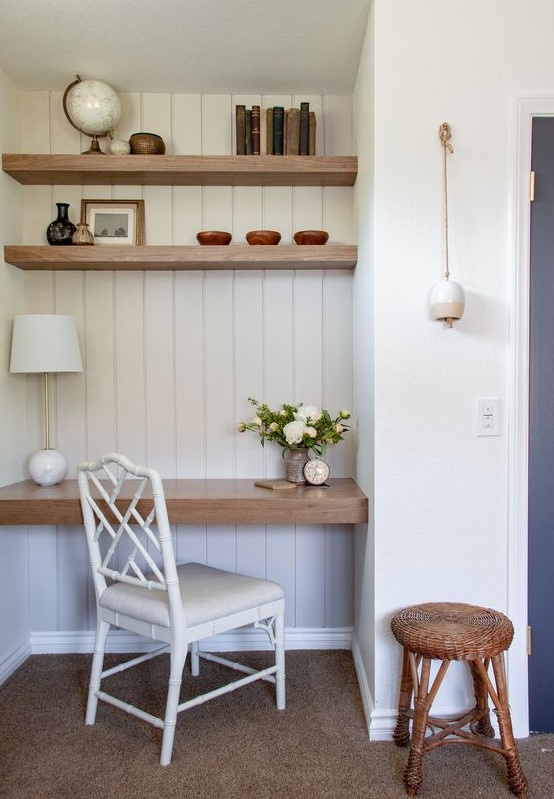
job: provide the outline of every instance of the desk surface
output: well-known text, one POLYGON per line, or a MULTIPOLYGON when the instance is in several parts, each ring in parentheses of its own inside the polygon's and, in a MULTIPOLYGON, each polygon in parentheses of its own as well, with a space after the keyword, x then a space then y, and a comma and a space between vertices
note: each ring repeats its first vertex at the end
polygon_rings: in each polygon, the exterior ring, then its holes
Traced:
MULTIPOLYGON (((253 479, 228 480, 163 480, 169 518, 172 523, 193 524, 352 524, 368 522, 368 499, 352 478, 331 479, 329 487, 315 487, 301 486, 288 490, 273 490, 256 486, 253 479)), ((66 480, 57 486, 41 487, 30 481, 24 481, 0 488, 0 525, 70 525, 83 523, 76 480, 66 480)))

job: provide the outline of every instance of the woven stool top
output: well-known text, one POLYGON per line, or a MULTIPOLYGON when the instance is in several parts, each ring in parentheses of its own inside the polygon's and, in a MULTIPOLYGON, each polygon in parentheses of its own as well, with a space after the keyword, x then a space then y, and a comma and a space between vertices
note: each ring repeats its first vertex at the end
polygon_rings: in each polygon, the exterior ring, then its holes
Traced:
POLYGON ((428 603, 407 607, 395 613, 391 621, 391 629, 398 642, 410 651, 433 659, 448 660, 470 660, 480 657, 492 657, 507 649, 511 643, 514 632, 512 623, 504 614, 492 609, 461 603, 448 603, 428 603))

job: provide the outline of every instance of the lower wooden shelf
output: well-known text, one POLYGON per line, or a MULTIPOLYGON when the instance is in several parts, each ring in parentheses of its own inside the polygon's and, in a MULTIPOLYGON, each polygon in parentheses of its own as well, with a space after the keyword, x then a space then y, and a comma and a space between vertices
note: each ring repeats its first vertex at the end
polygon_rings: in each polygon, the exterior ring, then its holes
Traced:
POLYGON ((357 246, 344 244, 317 246, 278 245, 274 246, 237 244, 226 246, 111 246, 106 245, 80 246, 34 246, 8 245, 4 247, 4 258, 6 262, 24 270, 189 270, 261 270, 265 269, 282 270, 353 270, 357 261, 357 246))
MULTIPOLYGON (((254 479, 184 479, 163 481, 170 522, 185 524, 352 524, 368 522, 368 499, 353 479, 349 478, 330 479, 329 487, 299 486, 292 490, 278 491, 255 486, 254 479)), ((82 525, 82 517, 78 489, 76 480, 65 480, 57 486, 41 487, 30 481, 24 481, 0 488, 0 525, 82 525)))

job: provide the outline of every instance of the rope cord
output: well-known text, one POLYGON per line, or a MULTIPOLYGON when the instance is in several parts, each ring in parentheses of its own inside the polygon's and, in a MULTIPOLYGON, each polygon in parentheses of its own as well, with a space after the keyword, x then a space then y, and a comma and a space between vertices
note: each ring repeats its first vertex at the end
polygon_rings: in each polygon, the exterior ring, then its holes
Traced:
POLYGON ((453 153, 453 148, 450 143, 451 133, 451 126, 447 123, 442 123, 439 129, 439 136, 443 149, 443 177, 444 199, 444 240, 445 270, 444 277, 448 280, 450 276, 449 263, 449 228, 448 205, 448 181, 447 158, 448 152, 453 153))

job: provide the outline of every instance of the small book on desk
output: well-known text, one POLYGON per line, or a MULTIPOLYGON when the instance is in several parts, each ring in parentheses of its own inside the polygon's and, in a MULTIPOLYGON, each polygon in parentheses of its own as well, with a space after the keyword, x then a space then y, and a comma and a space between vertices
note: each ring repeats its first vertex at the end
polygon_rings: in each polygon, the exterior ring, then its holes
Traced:
POLYGON ((281 490, 292 489, 296 488, 296 484, 283 479, 275 479, 273 480, 269 479, 267 480, 263 480, 255 481, 254 485, 265 488, 275 490, 281 490))

